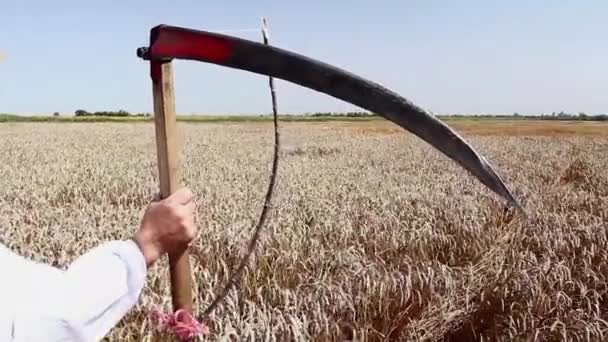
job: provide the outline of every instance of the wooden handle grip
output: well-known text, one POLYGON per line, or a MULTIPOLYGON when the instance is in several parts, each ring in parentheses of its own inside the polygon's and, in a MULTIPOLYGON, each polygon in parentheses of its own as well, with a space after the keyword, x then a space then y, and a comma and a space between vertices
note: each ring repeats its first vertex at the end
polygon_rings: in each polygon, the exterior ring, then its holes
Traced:
MULTIPOLYGON (((180 167, 180 136, 177 131, 174 94, 172 63, 168 61, 151 61, 151 74, 153 82, 154 113, 155 131, 157 148, 158 166, 161 198, 166 198, 179 189, 180 167)), ((182 309, 192 314, 192 296, 191 269, 189 258, 188 247, 184 246, 182 252, 169 255, 172 302, 174 311, 182 309)))

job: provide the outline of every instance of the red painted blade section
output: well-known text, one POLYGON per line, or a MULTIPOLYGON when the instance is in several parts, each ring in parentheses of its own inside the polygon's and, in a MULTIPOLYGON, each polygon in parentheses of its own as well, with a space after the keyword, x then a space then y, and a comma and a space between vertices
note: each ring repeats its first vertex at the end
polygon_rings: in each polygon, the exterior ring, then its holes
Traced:
POLYGON ((232 56, 233 50, 233 43, 220 37, 202 34, 201 32, 172 26, 161 25, 152 29, 150 47, 150 57, 153 59, 173 58, 182 59, 189 59, 194 58, 208 61, 214 63, 220 63, 226 61, 232 56))

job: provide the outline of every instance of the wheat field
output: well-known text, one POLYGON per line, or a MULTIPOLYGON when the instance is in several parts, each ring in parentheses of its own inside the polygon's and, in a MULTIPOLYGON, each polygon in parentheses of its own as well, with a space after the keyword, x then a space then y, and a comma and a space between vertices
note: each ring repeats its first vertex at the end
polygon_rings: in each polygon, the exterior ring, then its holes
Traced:
MULTIPOLYGON (((494 129, 495 134, 463 129, 463 134, 497 169, 499 173, 521 201, 529 216, 519 217, 503 210, 504 203, 465 171, 419 139, 387 123, 292 123, 281 125, 282 148, 276 194, 255 262, 245 273, 238 286, 206 322, 211 331, 208 340, 326 340, 491 341, 514 340, 559 341, 606 340, 608 336, 608 134, 533 134, 510 134, 494 129)), ((158 192, 153 124, 147 123, 8 123, 0 125, 0 241, 24 256, 65 268, 76 256, 104 241, 129 238, 137 228, 146 205, 158 192)), ((203 312, 240 260, 262 205, 272 157, 272 127, 265 123, 185 124, 178 125, 184 134, 183 183, 195 192, 200 236, 192 247, 195 307, 203 312)), ((151 341, 151 330, 146 312, 155 305, 170 306, 167 264, 165 259, 151 270, 140 304, 107 336, 108 341, 151 341)), ((596 131, 608 132, 607 124, 596 131)))

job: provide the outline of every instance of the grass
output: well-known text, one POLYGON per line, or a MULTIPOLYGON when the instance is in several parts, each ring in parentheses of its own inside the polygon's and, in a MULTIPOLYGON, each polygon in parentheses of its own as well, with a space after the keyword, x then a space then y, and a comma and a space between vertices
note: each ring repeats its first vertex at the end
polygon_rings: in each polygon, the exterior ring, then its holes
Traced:
MULTIPOLYGON (((508 123, 491 128, 460 121, 458 130, 491 161, 526 208, 527 220, 504 211, 502 202, 460 168, 420 140, 382 121, 366 122, 282 122, 282 150, 276 196, 255 264, 246 272, 238 287, 207 322, 211 329, 210 339, 343 340, 479 341, 498 340, 529 340, 550 341, 605 340, 608 330, 608 138, 593 127, 575 125, 583 135, 564 128, 548 130, 529 122, 536 130, 508 123)), ((106 240, 128 238, 136 230, 144 208, 158 190, 153 124, 107 123, 100 124, 17 123, 0 126, 0 188, 0 240, 22 255, 63 267, 84 251, 106 240)), ((211 125, 182 122, 179 126, 185 137, 182 182, 192 188, 197 197, 197 221, 202 234, 192 247, 195 309, 202 312, 236 266, 261 207, 270 168, 272 140, 271 124, 218 123, 211 125)), ((145 313, 154 305, 171 303, 166 259, 151 271, 140 303, 106 338, 110 341, 150 341, 151 335, 145 313)))
MULTIPOLYGON (((469 120, 459 118, 443 120, 461 135, 505 137, 512 136, 543 136, 547 137, 570 136, 608 137, 608 122, 560 121, 507 120, 503 119, 487 119, 481 120, 477 119, 469 120)), ((370 122, 335 122, 329 125, 314 122, 303 124, 306 128, 322 130, 326 127, 358 135, 383 135, 390 134, 399 135, 405 132, 402 128, 389 121, 383 119, 370 122)))
POLYGON ((37 115, 30 116, 26 116, 6 114, 0 114, 0 122, 71 122, 139 122, 150 121, 150 118, 133 116, 129 117, 89 116, 84 117, 66 116, 35 116, 37 115))
POLYGON ((464 133, 472 133, 477 135, 494 136, 563 136, 567 135, 574 136, 578 136, 582 135, 589 136, 608 136, 608 122, 578 121, 563 121, 501 120, 486 122, 482 120, 473 120, 469 121, 448 121, 454 128, 464 133))
MULTIPOLYGON (((569 135, 608 136, 608 122, 594 121, 577 121, 573 120, 561 121, 536 120, 530 119, 489 118, 443 117, 442 120, 462 133, 467 134, 498 136, 526 136, 530 135, 541 136, 565 136, 569 135)), ((359 117, 331 116, 321 116, 281 115, 278 119, 282 122, 302 122, 308 124, 326 123, 332 122, 365 134, 403 133, 401 128, 379 116, 359 117)), ((0 114, 0 122, 30 122, 97 123, 101 122, 122 123, 150 122, 153 118, 136 116, 124 117, 114 117, 92 116, 79 117, 69 116, 21 116, 6 114, 0 114)), ((188 123, 234 123, 238 124, 251 123, 272 123, 272 116, 217 115, 179 115, 178 121, 188 123)))
MULTIPOLYGON (((152 121, 152 117, 134 116, 121 117, 101 116, 46 116, 32 115, 28 116, 5 114, 0 114, 0 122, 125 122, 129 123, 136 122, 147 122, 152 121)), ((230 122, 244 123, 245 122, 272 122, 272 116, 234 115, 178 115, 178 121, 183 122, 219 123, 230 122)), ((280 120, 287 122, 306 122, 353 121, 357 122, 362 121, 366 122, 371 121, 383 120, 382 118, 373 116, 365 117, 325 116, 313 117, 315 116, 291 115, 280 115, 280 120)))

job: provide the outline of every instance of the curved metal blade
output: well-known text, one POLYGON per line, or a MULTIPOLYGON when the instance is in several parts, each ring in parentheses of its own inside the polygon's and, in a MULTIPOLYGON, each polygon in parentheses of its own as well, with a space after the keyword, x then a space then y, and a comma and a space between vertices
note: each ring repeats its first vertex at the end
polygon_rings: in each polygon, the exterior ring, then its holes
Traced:
POLYGON ((448 126, 432 115, 389 89, 349 72, 319 61, 282 49, 226 35, 165 25, 160 25, 152 28, 150 46, 147 50, 138 50, 139 56, 149 59, 178 59, 195 60, 248 71, 285 80, 326 94, 358 106, 382 116, 414 134, 430 144, 463 167, 490 189, 504 198, 512 205, 520 209, 522 208, 490 164, 461 137, 448 126))

